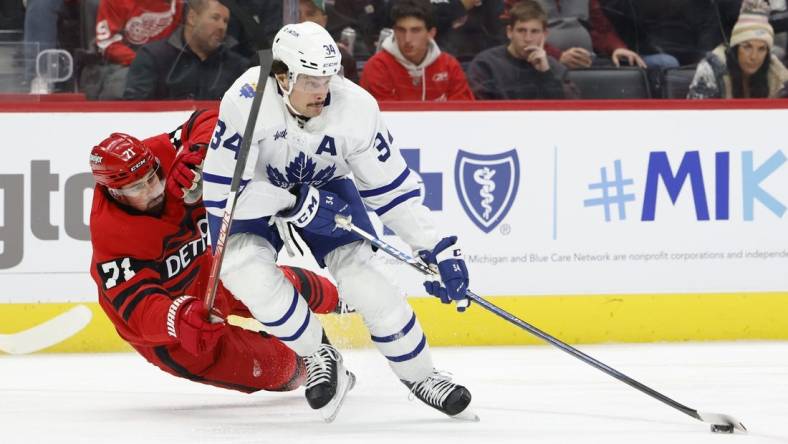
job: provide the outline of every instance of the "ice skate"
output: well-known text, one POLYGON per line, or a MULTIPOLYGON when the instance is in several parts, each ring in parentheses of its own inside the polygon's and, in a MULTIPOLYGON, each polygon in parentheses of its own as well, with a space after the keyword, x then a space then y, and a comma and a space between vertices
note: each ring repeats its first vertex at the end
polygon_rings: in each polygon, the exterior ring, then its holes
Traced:
POLYGON ((321 415, 326 422, 332 422, 336 417, 347 393, 355 385, 355 375, 347 370, 343 364, 341 355, 332 345, 323 343, 313 355, 304 358, 307 374, 305 395, 310 407, 320 411, 321 415))
POLYGON ((451 376, 435 371, 430 375, 421 381, 415 382, 402 381, 410 390, 413 395, 428 405, 453 418, 470 421, 479 421, 479 417, 473 412, 468 407, 471 401, 471 393, 463 386, 451 382, 451 376))

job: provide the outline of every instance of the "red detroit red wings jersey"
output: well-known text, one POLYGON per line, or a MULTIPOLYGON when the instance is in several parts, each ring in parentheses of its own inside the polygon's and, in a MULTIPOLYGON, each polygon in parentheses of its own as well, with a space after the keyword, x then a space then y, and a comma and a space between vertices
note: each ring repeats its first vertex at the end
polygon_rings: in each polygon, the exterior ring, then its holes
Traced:
MULTIPOLYGON (((109 197, 105 188, 97 184, 94 194, 90 224, 93 253, 91 273, 99 288, 99 302, 116 327, 121 337, 133 345, 149 347, 176 342, 167 334, 166 317, 171 301, 180 295, 190 295, 201 298, 206 287, 210 266, 211 256, 205 253, 207 246, 207 224, 205 210, 201 200, 191 206, 167 195, 162 216, 156 217, 122 208, 109 197)), ((166 133, 143 141, 159 160, 166 177, 175 155, 175 146, 166 133)), ((217 299, 217 308, 223 308, 217 299)))
MULTIPOLYGON (((189 206, 180 199, 166 195, 163 213, 155 218, 120 206, 111 199, 103 186, 97 185, 94 195, 90 225, 93 248, 91 275, 97 284, 99 302, 121 337, 131 344, 145 359, 170 374, 198 382, 249 393, 261 390, 290 390, 302 383, 302 366, 298 357, 278 339, 230 326, 212 350, 196 355, 189 354, 167 331, 167 314, 174 298, 186 295, 202 298, 206 289, 212 256, 207 250, 207 226, 205 209, 201 199, 189 206)), ((204 144, 210 141, 217 118, 216 111, 198 111, 178 130, 170 135, 164 134, 143 141, 158 159, 166 176, 171 168, 177 149, 190 149, 193 144, 204 144)), ((325 313, 335 308, 337 303, 336 288, 327 281, 303 270, 289 269, 283 271, 312 302, 325 313)), ((215 307, 223 313, 251 317, 248 309, 220 285, 215 300, 215 307)))
POLYGON ((152 41, 168 37, 181 23, 183 0, 102 0, 97 11, 96 34, 96 43, 98 47, 110 62, 128 66, 135 57, 135 48, 152 41))

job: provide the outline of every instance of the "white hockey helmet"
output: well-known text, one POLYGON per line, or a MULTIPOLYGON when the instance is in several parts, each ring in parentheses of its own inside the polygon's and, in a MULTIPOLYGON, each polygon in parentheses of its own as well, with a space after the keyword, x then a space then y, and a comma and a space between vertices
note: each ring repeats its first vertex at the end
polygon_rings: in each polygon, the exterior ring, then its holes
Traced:
POLYGON ((283 62, 288 67, 288 78, 291 90, 300 74, 315 76, 329 76, 339 73, 341 66, 341 55, 336 43, 326 29, 316 23, 308 22, 286 25, 279 30, 274 39, 272 50, 273 59, 283 62))

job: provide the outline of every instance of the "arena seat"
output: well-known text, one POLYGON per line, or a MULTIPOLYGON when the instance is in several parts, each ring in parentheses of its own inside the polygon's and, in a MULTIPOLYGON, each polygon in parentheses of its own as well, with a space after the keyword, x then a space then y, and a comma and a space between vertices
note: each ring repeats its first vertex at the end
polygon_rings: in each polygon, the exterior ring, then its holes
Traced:
POLYGON ((572 70, 567 72, 567 79, 576 86, 582 99, 647 99, 651 97, 647 77, 644 70, 637 68, 614 68, 596 68, 572 70))
POLYGON ((696 70, 696 66, 686 66, 675 68, 669 68, 663 71, 663 77, 662 81, 663 87, 663 98, 670 99, 681 99, 686 98, 688 91, 696 70))

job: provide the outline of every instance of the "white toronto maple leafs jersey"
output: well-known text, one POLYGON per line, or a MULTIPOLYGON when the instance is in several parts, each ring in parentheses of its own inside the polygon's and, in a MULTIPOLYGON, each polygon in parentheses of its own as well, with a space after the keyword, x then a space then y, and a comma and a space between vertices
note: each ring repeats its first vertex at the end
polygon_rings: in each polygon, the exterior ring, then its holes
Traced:
MULTIPOLYGON (((440 238, 427 208, 422 205, 421 187, 419 175, 408 168, 384 123, 375 99, 359 86, 335 75, 330 82, 330 93, 320 115, 310 119, 300 128, 298 120, 289 113, 275 79, 270 78, 266 85, 263 99, 256 123, 247 163, 242 178, 242 186, 234 217, 235 221, 261 220, 293 205, 296 198, 287 190, 297 184, 308 183, 318 188, 329 181, 345 177, 353 179, 365 204, 378 215, 385 225, 393 230, 415 250, 431 249, 440 238)), ((242 137, 251 106, 260 68, 255 66, 242 75, 225 94, 221 102, 219 118, 204 166, 204 200, 212 223, 221 223, 242 137)))

